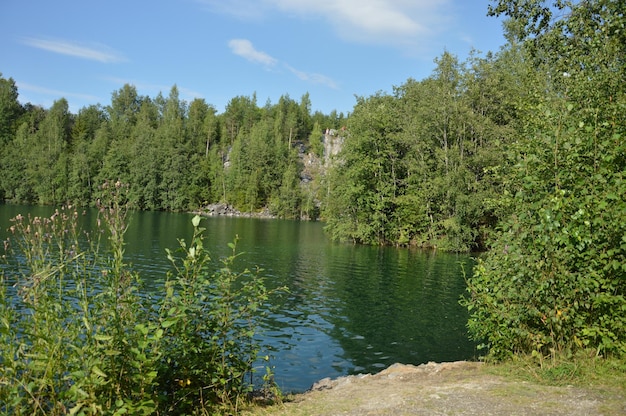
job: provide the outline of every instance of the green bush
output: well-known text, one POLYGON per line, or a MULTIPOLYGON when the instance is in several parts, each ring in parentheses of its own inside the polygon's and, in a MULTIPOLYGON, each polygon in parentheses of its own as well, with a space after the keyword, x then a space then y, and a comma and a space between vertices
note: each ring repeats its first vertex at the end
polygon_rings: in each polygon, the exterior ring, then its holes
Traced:
POLYGON ((502 229, 493 242, 491 251, 482 257, 468 281, 468 293, 463 301, 470 311, 469 330, 474 338, 484 342, 492 357, 500 359, 516 354, 532 354, 540 359, 570 356, 581 350, 592 350, 598 355, 623 355, 626 351, 626 202, 625 166, 623 157, 626 146, 620 131, 622 125, 597 120, 594 124, 581 120, 581 116, 570 103, 564 108, 541 112, 545 120, 540 133, 523 144, 524 158, 519 157, 512 176, 518 189, 512 199, 512 216, 501 224, 502 229))
POLYGON ((180 250, 166 253, 174 267, 163 284, 163 293, 147 295, 140 277, 124 263, 124 239, 127 211, 123 196, 126 188, 118 183, 103 189, 106 195, 101 199, 98 223, 103 219, 109 244, 101 244, 100 233, 85 233, 77 227, 78 213, 69 207, 58 210, 49 218, 16 216, 11 229, 9 261, 16 266, 18 257, 23 259, 17 273, 0 277, 0 414, 22 415, 99 414, 203 414, 235 411, 252 387, 250 376, 260 347, 254 337, 261 304, 267 299, 268 294, 258 273, 233 271, 236 244, 230 244, 233 252, 216 271, 211 271, 209 254, 204 249, 200 217, 193 217, 193 236, 189 243, 179 239, 180 250))

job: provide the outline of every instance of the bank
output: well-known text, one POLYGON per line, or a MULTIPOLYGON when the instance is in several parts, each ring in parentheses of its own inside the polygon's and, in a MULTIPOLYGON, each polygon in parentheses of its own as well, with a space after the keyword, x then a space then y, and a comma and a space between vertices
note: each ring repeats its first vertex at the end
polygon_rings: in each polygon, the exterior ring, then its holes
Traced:
POLYGON ((256 406, 243 413, 249 415, 519 415, 531 416, 560 415, 577 416, 600 415, 614 416, 626 414, 626 403, 624 362, 578 364, 580 372, 568 378, 564 372, 561 379, 546 379, 547 375, 520 364, 491 365, 477 362, 459 361, 444 363, 428 363, 417 366, 396 364, 376 374, 346 376, 334 380, 326 379, 315 384, 309 392, 288 397, 281 403, 270 406, 256 406))

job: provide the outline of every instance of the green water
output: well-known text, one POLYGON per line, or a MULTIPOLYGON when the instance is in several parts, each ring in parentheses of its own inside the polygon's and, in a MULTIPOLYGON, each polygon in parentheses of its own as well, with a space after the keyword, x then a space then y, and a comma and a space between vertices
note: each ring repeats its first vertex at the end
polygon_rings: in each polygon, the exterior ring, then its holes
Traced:
MULTIPOLYGON (((470 270, 473 260, 468 256, 426 252, 404 249, 358 246, 330 242, 324 233, 322 223, 218 217, 203 220, 212 257, 218 259, 229 253, 228 243, 238 236, 238 252, 244 253, 238 260, 242 267, 262 267, 269 287, 288 286, 289 294, 271 299, 272 311, 263 325, 262 339, 269 347, 277 382, 284 391, 304 391, 321 378, 351 374, 376 372, 396 362, 418 364, 430 361, 448 361, 474 358, 474 344, 467 339, 465 327, 467 313, 457 302, 465 287, 460 264, 470 270)), ((169 269, 164 248, 177 248, 177 238, 190 239, 192 215, 148 212, 137 212, 132 215, 126 238, 126 260, 148 280, 159 281, 169 269)), ((10 218, 18 214, 51 215, 51 208, 0 205, 0 239, 5 240, 10 218)), ((88 210, 83 219, 86 228, 95 225, 96 211, 88 210)))

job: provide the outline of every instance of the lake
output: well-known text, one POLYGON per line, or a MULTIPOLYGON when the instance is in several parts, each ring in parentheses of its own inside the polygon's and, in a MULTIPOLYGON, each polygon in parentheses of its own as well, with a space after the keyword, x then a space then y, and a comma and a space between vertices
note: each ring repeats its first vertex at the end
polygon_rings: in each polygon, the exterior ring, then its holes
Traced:
MULTIPOLYGON (((396 362, 412 364, 470 359, 476 357, 475 344, 469 341, 466 333, 467 311, 457 303, 465 288, 462 266, 470 273, 473 262, 471 256, 420 251, 402 248, 357 246, 329 241, 323 230, 323 223, 248 218, 208 217, 202 223, 213 260, 231 254, 227 244, 238 236, 237 252, 243 253, 237 262, 243 267, 261 266, 268 288, 287 286, 290 293, 271 298, 272 311, 264 322, 261 335, 263 342, 268 345, 276 381, 284 392, 302 392, 322 378, 362 373, 375 373, 396 362)), ((134 212, 126 236, 126 260, 147 280, 161 281, 170 267, 164 248, 177 249, 177 238, 191 239, 192 230, 191 219, 194 215, 156 212, 134 212)), ((18 214, 48 216, 53 212, 53 208, 0 205, 0 240, 6 239, 10 219, 18 214)), ((86 223, 93 223, 97 212, 87 209, 86 223)))

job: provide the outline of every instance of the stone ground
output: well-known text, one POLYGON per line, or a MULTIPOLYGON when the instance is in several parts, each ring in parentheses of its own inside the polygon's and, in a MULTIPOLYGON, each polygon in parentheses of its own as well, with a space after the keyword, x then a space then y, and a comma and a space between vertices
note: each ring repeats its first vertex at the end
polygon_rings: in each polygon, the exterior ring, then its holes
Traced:
POLYGON ((626 415, 626 392, 620 389, 608 390, 602 388, 563 386, 556 387, 505 378, 485 372, 482 363, 460 361, 447 363, 430 363, 417 366, 396 364, 375 375, 362 375, 343 377, 335 380, 325 379, 315 384, 309 392, 291 397, 282 404, 254 410, 253 415, 480 415, 517 415, 530 416, 563 415, 571 416, 626 415))

